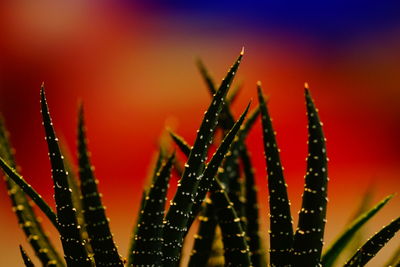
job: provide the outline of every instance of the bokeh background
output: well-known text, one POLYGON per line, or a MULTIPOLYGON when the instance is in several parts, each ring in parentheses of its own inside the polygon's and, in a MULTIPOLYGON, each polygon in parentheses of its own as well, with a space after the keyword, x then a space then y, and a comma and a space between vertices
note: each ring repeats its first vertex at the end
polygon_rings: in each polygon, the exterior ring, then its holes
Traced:
MULTIPOLYGON (((72 158, 76 160, 75 145, 77 100, 82 99, 85 105, 92 158, 114 234, 123 256, 127 249, 147 171, 165 126, 170 126, 190 141, 194 140, 195 131, 208 104, 209 96, 195 65, 195 59, 201 56, 217 81, 221 80, 243 45, 246 53, 236 81, 243 82, 243 89, 233 109, 238 115, 252 97, 256 101, 255 81, 261 80, 270 99, 270 111, 273 116, 292 203, 292 211, 295 216, 300 205, 306 154, 306 122, 302 83, 308 81, 324 124, 330 161, 329 205, 326 238, 328 244, 348 221, 368 188, 373 188, 375 202, 400 189, 400 159, 399 151, 400 109, 400 3, 396 1, 276 1, 272 3, 265 1, 57 1, 1 1, 0 9, 0 109, 6 120, 24 177, 43 195, 48 202, 53 203, 50 170, 39 110, 39 86, 44 80, 56 130, 70 147, 72 158)), ((22 266, 17 245, 23 243, 32 255, 11 211, 5 188, 0 188, 0 266, 22 266)), ((260 192, 263 232, 267 236, 267 194, 260 123, 258 123, 248 141, 255 165, 260 192)), ((365 239, 399 214, 399 199, 398 195, 365 228, 365 239)), ((398 237, 368 266, 382 266, 387 258, 400 243, 398 237)), ((57 236, 48 221, 44 219, 51 235, 57 236)))

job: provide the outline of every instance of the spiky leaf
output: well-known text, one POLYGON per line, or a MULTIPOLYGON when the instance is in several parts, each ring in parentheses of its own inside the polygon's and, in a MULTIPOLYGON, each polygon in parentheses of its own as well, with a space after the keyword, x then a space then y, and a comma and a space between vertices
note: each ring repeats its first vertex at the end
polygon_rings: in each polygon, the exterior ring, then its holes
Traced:
POLYGON ((223 103, 224 99, 242 59, 243 53, 241 53, 223 81, 220 88, 215 94, 211 103, 205 114, 195 141, 193 148, 185 165, 185 169, 179 183, 178 189, 172 201, 165 219, 164 238, 164 251, 163 265, 174 266, 179 262, 179 257, 184 237, 187 231, 187 225, 191 212, 194 199, 196 195, 198 185, 201 179, 200 175, 204 169, 204 165, 209 145, 212 140, 213 134, 223 103))
POLYGON ((393 195, 389 195, 370 210, 361 215, 355 220, 351 223, 349 227, 342 233, 339 236, 330 246, 324 254, 321 262, 324 267, 328 267, 333 266, 335 261, 346 246, 350 242, 352 238, 361 227, 368 221, 382 208, 386 205, 389 200, 393 197, 393 195))
POLYGON ((185 156, 189 157, 191 150, 191 148, 185 140, 180 136, 170 130, 170 132, 169 130, 170 135, 175 143, 183 153, 185 156))
POLYGON ((27 267, 33 267, 35 266, 32 261, 29 257, 26 252, 20 244, 19 249, 20 247, 20 252, 24 262, 24 265, 27 267))
POLYGON ((149 191, 145 199, 144 205, 140 215, 137 227, 137 232, 135 236, 135 242, 133 248, 133 258, 132 262, 133 266, 160 266, 162 261, 163 225, 164 212, 167 190, 169 184, 169 180, 171 176, 171 170, 175 154, 174 154, 169 157, 167 161, 160 169, 153 183, 150 187, 149 191))
POLYGON ((98 181, 95 177, 93 170, 95 169, 91 164, 88 147, 87 146, 86 129, 84 117, 83 105, 80 105, 78 119, 78 150, 79 172, 81 190, 83 206, 83 212, 91 246, 93 250, 94 254, 93 256, 97 265, 104 266, 124 266, 118 253, 117 248, 113 240, 113 237, 109 227, 109 221, 105 213, 105 208, 102 203, 101 196, 98 189, 98 181))
POLYGON ((50 207, 41 196, 37 193, 35 189, 33 189, 31 185, 27 183, 25 179, 20 175, 18 174, 16 170, 12 168, 7 164, 3 158, 0 158, 0 166, 8 177, 10 178, 24 191, 47 216, 56 228, 59 226, 57 222, 57 216, 50 207))
POLYGON ((390 224, 386 226, 366 242, 356 253, 343 267, 351 267, 355 266, 360 267, 365 265, 369 261, 378 253, 380 249, 384 247, 387 242, 393 237, 400 228, 400 217, 391 222, 390 224))
POLYGON ((257 188, 255 183, 255 179, 251 161, 250 156, 247 150, 241 150, 240 152, 245 178, 245 207, 244 214, 246 218, 246 233, 249 239, 248 242, 250 248, 251 254, 251 260, 254 267, 258 267, 263 265, 266 261, 266 256, 264 252, 261 247, 261 242, 259 230, 259 212, 257 196, 257 188))
POLYGON ((44 91, 44 86, 41 87, 41 110, 43 122, 52 170, 52 177, 54 184, 54 196, 56 204, 58 229, 61 236, 61 241, 64 251, 64 257, 68 266, 93 266, 85 248, 85 244, 80 235, 79 226, 77 222, 76 210, 74 209, 72 200, 71 191, 68 182, 68 174, 65 169, 63 159, 51 119, 44 91))
POLYGON ((315 266, 319 264, 321 256, 326 218, 328 176, 327 175, 327 160, 325 142, 325 138, 322 130, 322 126, 316 109, 306 84, 305 94, 307 110, 308 124, 308 146, 307 169, 305 179, 305 186, 302 201, 302 207, 299 213, 299 221, 294 238, 293 249, 293 263, 300 264, 303 266, 315 266))
MULTIPOLYGON (((142 215, 143 217, 142 211, 146 202, 146 197, 148 192, 148 188, 144 187, 146 188, 142 191, 142 194, 140 202, 139 210, 136 221, 133 228, 132 234, 128 251, 128 255, 127 257, 128 259, 127 264, 128 266, 132 266, 134 257, 133 251, 134 251, 135 242, 135 238, 137 234, 138 230, 138 226, 140 223, 142 215)), ((162 166, 163 160, 165 156, 164 153, 165 153, 162 147, 160 146, 156 157, 154 161, 154 166, 151 167, 149 171, 149 175, 148 179, 150 182, 150 184, 153 184, 158 176, 156 175, 160 173, 160 169, 162 166)))
POLYGON ((290 204, 287 192, 287 185, 284 178, 282 165, 280 159, 279 151, 276 140, 275 134, 262 90, 260 81, 257 86, 261 114, 264 144, 264 149, 267 167, 269 197, 270 219, 270 264, 273 266, 284 266, 289 264, 290 260, 289 253, 292 247, 293 241, 293 234, 292 219, 290 209, 290 204))
POLYGON ((219 189, 212 192, 210 197, 215 205, 217 212, 217 217, 218 223, 221 229, 223 239, 225 262, 225 266, 252 266, 251 263, 250 250, 246 240, 246 236, 240 220, 228 196, 219 181, 215 180, 215 187, 219 189))
MULTIPOLYGON (((65 266, 64 262, 45 233, 40 222, 36 214, 32 208, 26 195, 16 183, 5 174, 4 178, 12 205, 18 220, 18 222, 33 249, 43 265, 50 266, 65 266)), ((15 161, 8 135, 2 118, 0 118, 0 156, 3 157, 14 169, 16 166, 15 161)))
POLYGON ((60 143, 61 152, 64 156, 64 162, 65 168, 68 173, 68 183, 71 189, 71 194, 73 206, 76 210, 77 221, 79 226, 81 238, 85 241, 85 247, 89 254, 89 255, 93 255, 93 250, 89 241, 89 236, 86 228, 85 217, 84 219, 83 208, 82 197, 78 175, 74 167, 74 165, 71 159, 71 155, 67 146, 65 142, 61 138, 60 143))
POLYGON ((215 232, 217 224, 216 216, 215 212, 215 208, 210 198, 204 201, 204 208, 202 214, 198 217, 199 223, 199 227, 197 233, 194 237, 194 242, 190 257, 188 267, 197 267, 206 266, 210 256, 214 239, 215 237, 215 232))
POLYGON ((196 216, 201 205, 207 193, 210 189, 211 183, 212 185, 213 178, 217 173, 219 167, 230 147, 242 124, 248 111, 250 105, 249 103, 245 110, 237 121, 228 133, 224 138, 217 150, 212 157, 205 170, 204 169, 203 178, 199 184, 198 193, 195 199, 193 207, 193 216, 196 216))

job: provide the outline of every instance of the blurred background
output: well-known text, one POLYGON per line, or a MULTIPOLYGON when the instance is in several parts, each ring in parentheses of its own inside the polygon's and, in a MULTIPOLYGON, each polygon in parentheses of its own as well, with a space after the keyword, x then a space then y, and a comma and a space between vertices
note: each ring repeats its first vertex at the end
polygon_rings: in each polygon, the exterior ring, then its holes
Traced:
MULTIPOLYGON (((0 109, 6 120, 24 177, 53 205, 52 182, 39 109, 39 91, 41 83, 45 82, 48 101, 57 133, 65 140, 75 161, 76 110, 78 98, 85 104, 90 150, 113 231, 121 254, 126 254, 148 168, 165 127, 170 126, 192 143, 202 115, 208 105, 209 95, 195 65, 196 57, 203 60, 218 83, 244 45, 246 52, 236 80, 243 83, 243 88, 233 108, 235 114, 239 115, 249 100, 253 99, 253 107, 257 104, 255 85, 258 80, 263 81, 264 90, 270 97, 269 105, 277 135, 296 223, 304 181, 307 133, 303 89, 304 82, 308 82, 324 123, 330 166, 328 221, 326 231, 326 243, 330 243, 343 228, 359 205, 363 194, 373 187, 375 203, 390 193, 398 192, 400 187, 400 156, 399 152, 400 108, 400 1, 306 1, 281 1, 270 3, 263 1, 140 1, 42 1, 1 1, 0 9, 0 109)), ((0 266, 22 266, 17 244, 23 244, 33 256, 16 222, 5 188, 0 186, 0 251, 0 266)), ((260 123, 258 123, 248 140, 256 170, 262 216, 263 234, 267 236, 267 192, 260 123)), ((399 215, 399 199, 398 195, 365 227, 364 240, 399 215)), ((400 242, 397 236, 369 266, 382 266, 400 242)), ((44 223, 58 245, 57 235, 45 218, 44 223)))

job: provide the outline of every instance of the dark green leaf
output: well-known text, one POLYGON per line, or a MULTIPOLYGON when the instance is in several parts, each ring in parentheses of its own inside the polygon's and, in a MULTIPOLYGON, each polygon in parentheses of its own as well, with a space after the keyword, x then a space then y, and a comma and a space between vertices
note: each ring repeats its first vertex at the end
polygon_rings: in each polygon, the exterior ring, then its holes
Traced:
MULTIPOLYGON (((220 167, 223 160, 230 147, 240 128, 248 111, 250 104, 249 104, 238 120, 233 126, 232 128, 225 137, 207 165, 207 166, 203 174, 203 177, 199 184, 198 193, 195 199, 193 206, 193 217, 196 216, 205 197, 210 188, 214 177, 217 173, 219 167, 220 167)), ((190 227, 190 225, 187 226, 190 227)))
POLYGON ((215 94, 211 103, 208 109, 205 113, 203 120, 198 132, 194 145, 187 162, 181 179, 178 185, 178 189, 171 203, 171 205, 165 219, 164 238, 164 252, 163 264, 167 266, 176 266, 179 261, 181 248, 183 243, 183 238, 188 230, 187 225, 192 207, 193 202, 197 192, 198 185, 201 179, 201 174, 204 169, 206 157, 209 145, 212 141, 214 130, 217 123, 226 94, 238 69, 243 53, 241 53, 223 81, 220 88, 215 94))
POLYGON ((118 253, 117 248, 113 240, 113 236, 109 227, 109 220, 106 216, 105 212, 105 208, 102 203, 101 196, 98 190, 98 181, 95 177, 93 172, 94 168, 91 164, 90 160, 89 151, 87 146, 86 129, 84 117, 83 105, 80 105, 78 119, 78 149, 79 173, 83 207, 83 212, 91 246, 94 253, 94 258, 96 265, 103 266, 123 266, 123 263, 118 253))
POLYGON ((190 257, 188 267, 199 267, 206 266, 210 256, 212 249, 213 242, 215 237, 215 232, 217 224, 215 210, 213 203, 209 198, 204 201, 204 208, 202 213, 199 217, 199 225, 197 233, 194 237, 194 242, 190 257))
POLYGON ((342 233, 339 236, 326 251, 323 256, 321 262, 324 267, 328 267, 333 266, 335 261, 346 246, 351 240, 358 230, 378 212, 382 207, 386 205, 389 200, 393 197, 393 195, 389 195, 370 210, 361 215, 349 225, 349 227, 342 233))
MULTIPOLYGON (((6 175, 4 177, 11 202, 19 223, 19 224, 33 249, 43 265, 50 266, 58 266, 63 267, 65 265, 62 259, 45 233, 40 222, 39 221, 37 216, 32 208, 26 195, 16 183, 6 175)), ((3 157, 12 168, 16 168, 14 157, 5 126, 3 120, 0 118, 0 156, 3 157)))
POLYGON ((355 266, 359 267, 363 266, 377 254, 381 248, 383 248, 388 241, 393 237, 400 228, 400 217, 391 222, 390 224, 386 226, 380 231, 367 241, 356 253, 343 267, 351 267, 355 266))
POLYGON ((56 228, 58 228, 57 219, 57 217, 51 208, 45 201, 31 186, 31 185, 26 182, 21 175, 20 175, 12 168, 7 164, 3 158, 0 158, 0 165, 3 170, 7 176, 13 180, 35 203, 46 215, 50 220, 56 228))
MULTIPOLYGON (((138 224, 139 226, 140 222, 142 219, 141 217, 143 216, 142 211, 146 202, 146 197, 148 192, 148 188, 147 190, 146 186, 142 193, 139 210, 137 217, 136 222, 133 229, 129 247, 128 252, 128 257, 127 266, 132 266, 133 262, 134 254, 133 254, 135 243, 135 236, 137 235, 138 229, 138 224)), ((148 181, 149 181, 150 185, 154 183, 157 178, 161 168, 165 154, 164 150, 162 146, 160 146, 156 157, 154 161, 154 165, 150 168, 148 181)))
POLYGON ((175 154, 173 154, 161 168, 157 175, 157 176, 150 188, 145 200, 143 210, 142 208, 137 227, 137 232, 135 236, 135 242, 133 248, 133 258, 132 262, 133 266, 161 266, 162 257, 163 235, 163 222, 166 197, 170 176, 171 178, 171 170, 175 154))
POLYGON ((270 219, 270 264, 274 266, 284 266, 290 264, 290 252, 293 242, 293 236, 292 219, 290 209, 290 203, 287 192, 287 185, 284 178, 282 165, 280 159, 279 151, 275 137, 275 134, 262 90, 260 81, 258 84, 258 95, 262 120, 262 124, 264 143, 264 149, 267 167, 269 197, 270 219))
POLYGON ((27 267, 33 267, 35 266, 29 257, 26 252, 20 244, 19 249, 20 247, 20 252, 24 262, 24 265, 27 267))
POLYGON ((85 247, 85 243, 80 236, 79 226, 77 222, 76 210, 74 209, 72 199, 71 190, 68 183, 68 174, 65 168, 62 155, 58 143, 58 139, 55 133, 49 112, 44 91, 44 86, 41 87, 41 109, 46 138, 52 170, 52 176, 54 183, 54 195, 56 204, 58 228, 61 236, 61 241, 64 251, 64 256, 68 266, 93 266, 85 247))
POLYGON ((325 143, 325 139, 322 128, 322 124, 319 119, 318 113, 306 85, 305 93, 307 110, 308 124, 308 146, 307 169, 305 179, 305 186, 302 201, 302 207, 299 213, 299 220, 294 239, 293 250, 293 263, 300 264, 303 266, 317 266, 320 261, 323 243, 324 231, 326 219, 327 193, 328 176, 327 175, 327 160, 325 143))
POLYGON ((259 229, 259 213, 257 195, 257 188, 255 183, 255 179, 251 161, 250 156, 247 150, 241 150, 240 155, 242 162, 245 178, 245 208, 244 212, 246 219, 246 232, 249 239, 248 241, 251 253, 251 260, 254 267, 264 266, 263 265, 266 261, 266 255, 261 247, 261 243, 259 229))
POLYGON ((86 227, 85 219, 83 213, 83 209, 82 196, 80 188, 80 183, 78 179, 78 176, 71 160, 71 156, 65 142, 60 138, 60 145, 61 151, 64 156, 64 162, 65 168, 68 173, 68 183, 71 189, 71 194, 73 206, 76 210, 77 221, 79 226, 80 234, 82 238, 85 242, 85 247, 89 254, 89 255, 93 254, 93 250, 89 241, 89 236, 86 227))
POLYGON ((176 134, 170 130, 169 133, 173 140, 177 145, 182 152, 183 152, 185 156, 189 157, 191 150, 191 148, 184 139, 176 134))
POLYGON ((215 206, 216 210, 218 223, 221 229, 223 239, 225 262, 225 266, 252 266, 251 261, 250 250, 246 240, 246 236, 239 217, 238 217, 233 205, 220 182, 214 179, 215 186, 218 190, 211 192, 211 199, 215 206))

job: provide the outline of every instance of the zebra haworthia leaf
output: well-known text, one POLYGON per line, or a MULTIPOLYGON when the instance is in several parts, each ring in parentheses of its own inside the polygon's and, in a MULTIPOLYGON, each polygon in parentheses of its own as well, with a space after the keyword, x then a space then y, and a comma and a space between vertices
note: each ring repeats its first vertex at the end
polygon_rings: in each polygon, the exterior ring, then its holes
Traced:
POLYGON ((206 266, 210 256, 215 235, 215 231, 217 224, 215 209, 214 205, 210 199, 206 199, 204 202, 204 207, 202 213, 199 217, 199 225, 197 233, 194 237, 194 242, 190 257, 188 267, 197 267, 206 266))
POLYGON ((184 139, 173 132, 171 131, 169 131, 170 135, 175 143, 179 148, 185 156, 189 157, 191 151, 191 147, 188 144, 184 139))
MULTIPOLYGON (((133 252, 135 248, 135 238, 137 234, 138 230, 138 226, 140 223, 142 215, 143 217, 142 211, 146 202, 146 198, 148 191, 148 189, 146 185, 144 189, 142 192, 138 214, 136 218, 136 222, 134 225, 128 251, 127 262, 127 266, 132 266, 133 264, 134 256, 133 252)), ((161 145, 157 154, 154 160, 154 166, 151 167, 149 171, 148 178, 147 178, 151 185, 155 181, 162 165, 165 155, 164 156, 165 153, 161 145)))
POLYGON ((25 267, 33 267, 35 266, 32 261, 29 257, 26 252, 21 245, 19 246, 21 255, 24 263, 25 267))
POLYGON ((44 91, 44 86, 41 87, 41 109, 43 124, 45 131, 52 171, 52 177, 54 184, 54 196, 56 204, 58 228, 64 252, 64 257, 67 263, 67 266, 93 266, 85 247, 85 244, 80 235, 79 224, 78 226, 76 212, 73 206, 71 192, 68 182, 68 174, 65 169, 63 158, 53 126, 50 115, 44 91))
MULTIPOLYGON (((62 259, 45 233, 37 216, 32 208, 26 195, 18 185, 6 174, 4 177, 11 202, 12 202, 13 210, 17 217, 19 225, 24 232, 30 244, 43 265, 48 266, 58 266, 63 267, 65 265, 62 259)), ((10 142, 8 136, 3 120, 0 117, 0 156, 3 157, 14 169, 16 165, 10 142)), ((54 218, 56 218, 54 213, 53 212, 54 218)))
POLYGON ((14 169, 9 166, 3 158, 0 158, 0 166, 8 177, 10 178, 25 192, 35 203, 46 215, 57 229, 58 229, 57 216, 53 211, 51 208, 45 201, 36 191, 36 190, 32 188, 32 186, 25 181, 22 176, 17 173, 14 169))
POLYGON ((300 264, 303 266, 317 266, 320 262, 323 243, 324 231, 326 219, 327 195, 327 186, 328 182, 327 169, 327 158, 326 154, 325 139, 318 113, 306 84, 305 89, 305 94, 307 110, 308 126, 308 148, 307 167, 304 190, 302 201, 302 207, 299 213, 299 217, 298 226, 294 237, 293 250, 293 263, 300 264))
MULTIPOLYGON (((217 173, 218 169, 222 162, 237 134, 242 124, 249 109, 250 103, 249 103, 245 110, 241 115, 237 122, 233 126, 232 128, 225 137, 207 165, 202 175, 202 179, 199 184, 198 189, 197 195, 194 200, 192 210, 192 214, 188 224, 188 229, 190 226, 200 209, 201 204, 210 188, 214 177, 217 173)), ((183 138, 174 133, 171 133, 175 142, 185 155, 190 154, 191 150, 189 146, 183 138)))
POLYGON ((200 175, 204 169, 205 162, 208 149, 213 137, 215 127, 218 122, 219 114, 223 105, 224 99, 228 90, 237 71, 243 55, 243 50, 223 81, 220 88, 215 94, 207 111, 206 111, 194 144, 186 164, 182 177, 179 182, 177 191, 172 201, 165 219, 164 238, 164 252, 163 265, 176 266, 179 261, 179 257, 183 242, 183 238, 187 231, 187 224, 190 217, 193 202, 196 195, 198 185, 201 179, 200 175))
POLYGON ((210 161, 205 169, 203 174, 203 178, 199 184, 198 193, 193 206, 193 216, 196 216, 203 201, 208 191, 209 191, 214 177, 217 173, 219 167, 220 167, 223 160, 228 151, 238 132, 242 124, 249 109, 250 103, 249 103, 245 110, 237 121, 225 137, 212 157, 210 161))
POLYGON ((355 220, 351 224, 330 246, 324 254, 321 262, 324 267, 329 267, 333 265, 341 252, 343 251, 346 246, 351 240, 358 230, 368 221, 382 208, 386 205, 389 200, 394 196, 390 195, 381 201, 374 207, 368 211, 361 215, 355 220))
POLYGON ((261 114, 264 144, 264 149, 267 167, 269 197, 270 219, 270 262, 272 266, 284 266, 290 264, 290 252, 293 242, 293 236, 292 219, 290 209, 290 203, 287 192, 287 186, 283 174, 283 168, 280 160, 279 151, 275 137, 275 134, 262 90, 260 81, 257 86, 261 114))
POLYGON ((221 229, 224 248, 225 266, 252 266, 251 261, 250 250, 246 240, 246 235, 241 223, 241 221, 236 212, 231 201, 230 200, 222 185, 218 180, 214 180, 215 187, 219 189, 211 192, 211 199, 215 204, 218 223, 221 229))
POLYGON ((85 247, 89 255, 93 255, 93 250, 90 243, 88 233, 86 229, 86 225, 83 210, 82 196, 80 188, 80 184, 78 176, 73 166, 71 159, 71 155, 65 143, 61 139, 60 144, 61 151, 64 156, 64 162, 65 168, 68 173, 68 183, 71 190, 71 195, 73 206, 76 210, 77 221, 79 226, 81 238, 85 241, 85 247))
POLYGON ((105 208, 102 203, 101 196, 98 190, 98 181, 94 175, 93 168, 90 161, 89 151, 87 146, 86 131, 84 116, 83 105, 81 104, 79 108, 78 121, 78 150, 79 172, 81 190, 83 206, 83 212, 85 220, 87 232, 89 236, 90 243, 94 253, 93 257, 97 265, 104 266, 124 266, 118 253, 116 245, 114 243, 112 234, 109 227, 109 221, 105 213, 105 208))
POLYGON ((246 219, 246 233, 249 239, 248 241, 251 253, 251 260, 254 267, 261 267, 266 261, 265 254, 261 247, 261 243, 259 229, 259 213, 257 197, 257 188, 255 184, 255 179, 251 161, 248 151, 244 149, 240 151, 240 155, 242 162, 244 172, 245 180, 245 197, 246 201, 244 207, 244 211, 246 219))
POLYGON ((137 227, 137 231, 134 238, 135 242, 133 248, 133 257, 132 262, 133 266, 160 266, 162 261, 163 230, 164 224, 163 226, 164 211, 168 186, 171 175, 171 170, 175 156, 175 154, 172 154, 165 163, 160 168, 147 194, 139 219, 137 227))
POLYGON ((398 218, 392 221, 389 225, 385 226, 382 230, 377 233, 364 244, 356 253, 343 267, 359 267, 363 266, 371 260, 379 251, 396 233, 396 232, 400 230, 400 216, 398 218))

